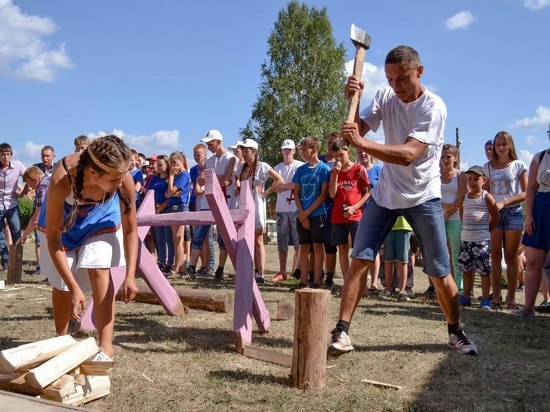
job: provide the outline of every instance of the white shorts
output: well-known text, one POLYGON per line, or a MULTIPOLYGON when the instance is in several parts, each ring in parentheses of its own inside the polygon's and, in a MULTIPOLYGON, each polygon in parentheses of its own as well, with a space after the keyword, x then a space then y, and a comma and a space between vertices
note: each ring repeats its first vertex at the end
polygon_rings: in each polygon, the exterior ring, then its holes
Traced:
MULTIPOLYGON (((75 279, 84 293, 91 292, 91 287, 89 275, 87 269, 99 269, 112 268, 125 265, 122 229, 115 232, 107 233, 96 236, 86 239, 80 247, 74 250, 66 251, 67 258, 67 262, 75 279)), ((41 243, 42 245, 40 252, 40 265, 42 273, 47 277, 50 284, 56 289, 65 291, 69 290, 54 264, 48 249, 45 232, 40 232, 41 243)))

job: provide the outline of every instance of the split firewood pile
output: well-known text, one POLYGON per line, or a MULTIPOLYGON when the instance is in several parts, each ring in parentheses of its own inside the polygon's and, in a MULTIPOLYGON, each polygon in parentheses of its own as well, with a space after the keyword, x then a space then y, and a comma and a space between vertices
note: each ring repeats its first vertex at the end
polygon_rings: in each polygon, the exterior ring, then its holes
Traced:
POLYGON ((21 345, 11 349, 1 350, 0 355, 0 389, 21 393, 70 405, 77 406, 108 395, 110 391, 110 380, 108 373, 113 366, 113 362, 93 361, 99 349, 93 337, 78 342, 72 337, 67 335, 21 345))

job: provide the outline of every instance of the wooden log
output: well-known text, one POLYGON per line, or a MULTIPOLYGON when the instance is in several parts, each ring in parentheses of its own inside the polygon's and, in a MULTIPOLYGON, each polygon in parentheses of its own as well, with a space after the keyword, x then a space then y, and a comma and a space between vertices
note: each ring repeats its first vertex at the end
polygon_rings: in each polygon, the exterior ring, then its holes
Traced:
POLYGON ((260 360, 277 364, 288 367, 292 367, 292 356, 287 354, 280 353, 270 350, 256 347, 248 346, 244 346, 242 353, 244 356, 260 360))
POLYGON ((39 366, 29 371, 25 377, 26 380, 31 386, 41 390, 97 353, 99 349, 93 336, 77 343, 67 350, 51 359, 39 366))
POLYGON ((65 335, 26 344, 13 348, 4 350, 0 352, 0 373, 5 374, 10 374, 17 370, 22 368, 35 366, 61 353, 77 343, 70 335, 65 335))
POLYGON ((55 401, 61 402, 64 397, 68 395, 72 394, 76 392, 75 381, 75 375, 65 374, 48 386, 41 391, 41 398, 47 399, 55 401))
POLYGON ((294 339, 293 358, 291 376, 292 386, 302 389, 319 389, 325 387, 326 379, 326 362, 328 319, 330 296, 330 291, 324 290, 307 288, 295 291, 295 316, 294 339))
POLYGON ((15 392, 35 396, 40 394, 40 390, 32 387, 26 382, 25 377, 28 371, 19 371, 9 375, 0 375, 0 389, 8 391, 15 392))
MULTIPOLYGON (((227 313, 232 309, 233 303, 233 298, 232 294, 218 291, 200 290, 188 288, 183 289, 176 289, 181 301, 184 306, 193 309, 197 309, 218 312, 227 313)), ((146 288, 140 287, 138 294, 134 300, 141 303, 160 304, 160 303, 156 295, 146 288)), ((119 300, 123 299, 120 291, 116 296, 119 300)))
POLYGON ((9 245, 8 248, 9 253, 8 260, 8 266, 6 282, 7 285, 21 284, 22 269, 23 251, 23 245, 9 245))
POLYGON ((68 405, 77 406, 90 402, 110 394, 110 389, 111 385, 109 376, 86 376, 83 384, 76 385, 75 392, 64 397, 61 402, 68 405))
POLYGON ((103 376, 108 375, 114 366, 114 361, 94 361, 88 360, 80 364, 79 369, 79 373, 85 375, 90 376, 88 375, 97 376, 103 376))

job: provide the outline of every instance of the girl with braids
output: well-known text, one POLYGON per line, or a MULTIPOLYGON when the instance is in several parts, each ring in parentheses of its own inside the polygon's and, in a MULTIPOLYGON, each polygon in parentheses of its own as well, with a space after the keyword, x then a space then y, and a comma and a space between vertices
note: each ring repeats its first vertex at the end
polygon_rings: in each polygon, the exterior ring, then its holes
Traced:
POLYGON ((138 242, 134 196, 135 188, 132 177, 128 171, 131 157, 130 150, 120 138, 111 135, 95 139, 85 150, 66 156, 55 167, 47 194, 46 207, 42 208, 38 222, 43 242, 47 247, 42 247, 40 259, 43 270, 52 286, 52 299, 55 327, 58 335, 68 334, 69 319, 80 320, 80 311, 85 310, 85 292, 92 291, 94 303, 94 312, 101 350, 96 359, 103 361, 111 360, 113 356, 112 338, 113 334, 115 292, 110 277, 109 268, 126 265, 126 275, 122 289, 126 303, 134 298, 138 290, 135 280, 135 276, 138 242))
MULTIPOLYGON (((177 151, 170 154, 170 166, 168 180, 168 187, 166 191, 166 195, 171 212, 178 212, 189 211, 189 204, 191 185, 191 178, 188 169, 187 157, 182 153, 177 151)), ((174 270, 184 277, 187 277, 185 273, 186 265, 190 255, 190 242, 191 240, 189 228, 184 225, 176 225, 171 227, 175 252, 175 259, 174 270)))
POLYGON ((256 278, 256 283, 264 283, 265 251, 263 240, 263 236, 266 228, 266 198, 269 194, 274 193, 278 186, 284 184, 284 180, 271 166, 266 163, 259 161, 258 148, 257 142, 251 139, 247 139, 238 145, 242 150, 243 161, 235 171, 235 181, 236 189, 239 193, 242 184, 246 184, 246 180, 249 180, 250 185, 255 203, 256 214, 255 215, 255 265, 258 275, 256 278), (264 190, 265 183, 268 178, 272 178, 273 182, 269 189, 264 190))

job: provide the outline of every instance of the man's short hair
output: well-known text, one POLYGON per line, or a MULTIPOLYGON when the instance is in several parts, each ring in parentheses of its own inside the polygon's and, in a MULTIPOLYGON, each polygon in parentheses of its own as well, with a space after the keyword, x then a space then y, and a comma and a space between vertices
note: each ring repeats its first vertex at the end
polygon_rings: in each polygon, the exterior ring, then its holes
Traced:
POLYGON ((317 137, 313 136, 309 136, 302 139, 300 143, 304 146, 306 146, 310 148, 315 148, 318 150, 320 150, 320 139, 317 137))
POLYGON ((43 152, 47 150, 49 150, 53 152, 55 155, 55 151, 53 147, 49 145, 45 145, 47 146, 42 147, 41 152, 43 152))
POLYGON ((86 144, 84 145, 89 145, 89 140, 88 136, 84 135, 79 135, 81 136, 77 136, 74 140, 74 146, 80 146, 86 144))
POLYGON ((416 68, 421 65, 420 57, 417 51, 411 47, 402 45, 400 45, 391 50, 386 57, 385 64, 395 64, 404 63, 409 68, 416 68))
POLYGON ((28 168, 27 168, 23 175, 23 179, 24 181, 28 179, 36 179, 41 180, 44 176, 44 174, 40 168, 36 166, 32 166, 28 168))
POLYGON ((202 150, 207 151, 207 146, 205 144, 201 143, 200 143, 196 145, 195 145, 193 149, 193 151, 202 150))
POLYGON ((7 143, 1 143, 0 146, 0 152, 4 152, 8 151, 12 154, 13 154, 13 150, 11 146, 7 143))

